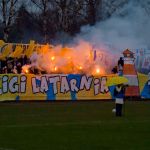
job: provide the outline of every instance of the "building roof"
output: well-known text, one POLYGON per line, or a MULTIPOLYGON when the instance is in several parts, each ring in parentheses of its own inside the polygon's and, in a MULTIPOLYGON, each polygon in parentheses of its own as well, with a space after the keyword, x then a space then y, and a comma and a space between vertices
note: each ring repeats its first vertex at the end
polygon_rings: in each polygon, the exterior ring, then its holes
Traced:
POLYGON ((133 52, 128 49, 127 49, 123 51, 123 54, 135 54, 133 52))

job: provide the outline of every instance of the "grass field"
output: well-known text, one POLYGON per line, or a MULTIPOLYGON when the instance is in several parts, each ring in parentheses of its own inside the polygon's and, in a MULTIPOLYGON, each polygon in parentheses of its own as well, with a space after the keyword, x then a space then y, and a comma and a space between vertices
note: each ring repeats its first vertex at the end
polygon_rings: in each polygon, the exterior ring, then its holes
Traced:
POLYGON ((112 113, 112 109, 114 106, 114 102, 107 102, 93 101, 88 102, 87 101, 83 102, 31 102, 4 103, 0 103, 0 150, 150 150, 150 101, 145 101, 141 102, 135 101, 127 101, 125 105, 125 115, 122 117, 117 117, 112 113))

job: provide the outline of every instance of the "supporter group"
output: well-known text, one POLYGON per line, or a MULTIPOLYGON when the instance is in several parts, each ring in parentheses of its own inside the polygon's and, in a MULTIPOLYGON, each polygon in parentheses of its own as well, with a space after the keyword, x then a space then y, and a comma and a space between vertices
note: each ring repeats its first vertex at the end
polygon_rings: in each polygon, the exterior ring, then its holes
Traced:
POLYGON ((45 71, 40 71, 40 70, 35 67, 37 66, 32 66, 31 63, 30 58, 27 58, 27 56, 23 54, 22 55, 20 58, 6 58, 5 60, 1 60, 0 63, 1 61, 0 73, 3 74, 12 74, 10 73, 14 74, 29 73, 35 74, 46 73, 45 71), (29 70, 23 69, 23 66, 31 66, 27 69, 29 70))

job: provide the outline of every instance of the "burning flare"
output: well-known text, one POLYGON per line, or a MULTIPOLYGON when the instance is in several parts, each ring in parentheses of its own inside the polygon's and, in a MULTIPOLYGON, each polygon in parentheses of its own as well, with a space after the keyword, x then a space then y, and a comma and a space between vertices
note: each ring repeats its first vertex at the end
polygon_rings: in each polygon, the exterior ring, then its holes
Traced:
POLYGON ((29 68, 32 66, 28 65, 24 65, 22 68, 22 73, 27 74, 29 73, 29 68))
MULTIPOLYGON (((104 60, 98 60, 94 54, 94 51, 92 45, 89 43, 84 41, 80 41, 77 45, 69 47, 63 47, 60 45, 54 46, 50 48, 46 47, 45 46, 43 51, 41 47, 41 49, 37 54, 36 50, 33 55, 30 58, 31 62, 31 66, 37 66, 35 67, 42 71, 46 71, 46 73, 50 73, 67 74, 88 74, 99 75, 103 74, 108 73, 108 68, 111 67, 111 66, 107 64, 107 65, 104 64, 104 60)), ((28 66, 24 66, 23 69, 25 73, 27 73, 29 68, 28 69, 24 69, 28 66)), ((99 50, 97 50, 100 52, 103 52, 99 50)))
POLYGON ((98 67, 96 70, 97 75, 98 74, 100 73, 100 69, 98 67))
POLYGON ((51 59, 52 61, 55 60, 55 56, 52 56, 51 59))

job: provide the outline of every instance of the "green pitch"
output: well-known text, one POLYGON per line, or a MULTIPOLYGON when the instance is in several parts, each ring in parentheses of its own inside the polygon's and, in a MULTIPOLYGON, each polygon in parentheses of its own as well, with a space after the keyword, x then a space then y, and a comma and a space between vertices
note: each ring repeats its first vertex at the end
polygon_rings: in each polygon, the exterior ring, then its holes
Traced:
POLYGON ((137 101, 127 101, 125 105, 125 115, 120 118, 116 118, 112 110, 114 106, 114 102, 103 102, 93 101, 87 102, 56 102, 49 103, 45 102, 28 103, 30 102, 12 103, 0 103, 0 150, 150 150, 150 101, 139 102, 137 101))

